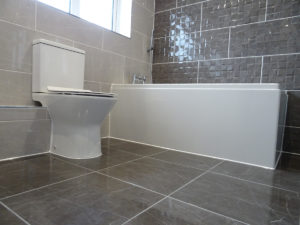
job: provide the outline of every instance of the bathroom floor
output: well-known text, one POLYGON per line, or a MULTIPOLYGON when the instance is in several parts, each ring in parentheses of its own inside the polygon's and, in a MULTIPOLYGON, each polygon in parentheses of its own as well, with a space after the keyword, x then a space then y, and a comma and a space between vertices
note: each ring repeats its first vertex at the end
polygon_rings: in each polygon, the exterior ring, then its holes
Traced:
POLYGON ((85 160, 72 160, 48 154, 8 161, 0 162, 0 224, 11 225, 25 224, 40 225, 99 225, 105 224, 170 225, 207 224, 211 225, 228 224, 276 224, 281 225, 292 224, 299 225, 300 219, 300 165, 296 165, 296 155, 291 157, 283 154, 278 170, 273 171, 255 167, 167 150, 113 139, 102 139, 103 156, 95 159, 85 160))

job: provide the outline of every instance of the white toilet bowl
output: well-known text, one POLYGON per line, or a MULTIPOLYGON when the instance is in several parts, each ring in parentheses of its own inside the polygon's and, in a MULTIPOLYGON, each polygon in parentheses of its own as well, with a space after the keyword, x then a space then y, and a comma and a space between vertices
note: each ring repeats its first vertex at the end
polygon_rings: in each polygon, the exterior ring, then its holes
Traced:
POLYGON ((114 105, 117 100, 113 97, 102 97, 88 96, 45 93, 33 93, 33 100, 40 102, 43 106, 47 107, 52 121, 52 142, 50 151, 54 153, 68 158, 79 159, 86 159, 101 156, 101 134, 100 125, 114 105))
POLYGON ((101 124, 110 111, 117 100, 115 95, 107 93, 98 93, 87 90, 83 90, 84 82, 85 53, 83 50, 51 41, 40 39, 33 42, 33 64, 32 87, 32 97, 34 101, 40 102, 43 106, 47 107, 52 121, 52 138, 50 151, 56 154, 66 157, 76 159, 85 159, 101 156, 101 145, 100 130, 101 124))

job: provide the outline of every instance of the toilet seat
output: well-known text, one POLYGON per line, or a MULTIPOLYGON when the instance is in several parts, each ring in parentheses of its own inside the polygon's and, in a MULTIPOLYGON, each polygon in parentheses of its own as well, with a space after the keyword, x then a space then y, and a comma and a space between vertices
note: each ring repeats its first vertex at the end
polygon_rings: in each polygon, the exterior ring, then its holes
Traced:
POLYGON ((71 95, 87 96, 100 97, 115 97, 115 94, 113 93, 98 92, 94 92, 90 90, 78 89, 67 88, 59 87, 48 86, 47 88, 48 90, 47 94, 54 94, 71 95))

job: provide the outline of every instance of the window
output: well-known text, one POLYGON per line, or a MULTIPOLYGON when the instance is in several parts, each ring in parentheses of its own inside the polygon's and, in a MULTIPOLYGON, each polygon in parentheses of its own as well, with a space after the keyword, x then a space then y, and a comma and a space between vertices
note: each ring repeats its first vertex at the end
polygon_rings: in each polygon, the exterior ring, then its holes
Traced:
POLYGON ((132 0, 38 0, 43 3, 44 3, 68 13, 79 17, 83 19, 96 24, 105 28, 116 32, 126 36, 130 38, 131 28, 131 16, 132 0))

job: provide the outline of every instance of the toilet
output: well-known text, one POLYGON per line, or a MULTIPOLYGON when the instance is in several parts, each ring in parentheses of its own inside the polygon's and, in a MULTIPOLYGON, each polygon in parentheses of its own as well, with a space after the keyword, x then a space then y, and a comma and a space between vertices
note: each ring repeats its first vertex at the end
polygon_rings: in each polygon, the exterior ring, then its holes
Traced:
POLYGON ((93 92, 89 90, 84 90, 84 77, 85 55, 84 51, 73 47, 43 39, 33 40, 33 63, 32 86, 32 97, 34 101, 40 102, 43 106, 47 108, 52 121, 52 131, 50 152, 65 157, 75 159, 87 159, 101 156, 101 134, 100 125, 111 110, 117 99, 114 94, 110 93, 93 92))

